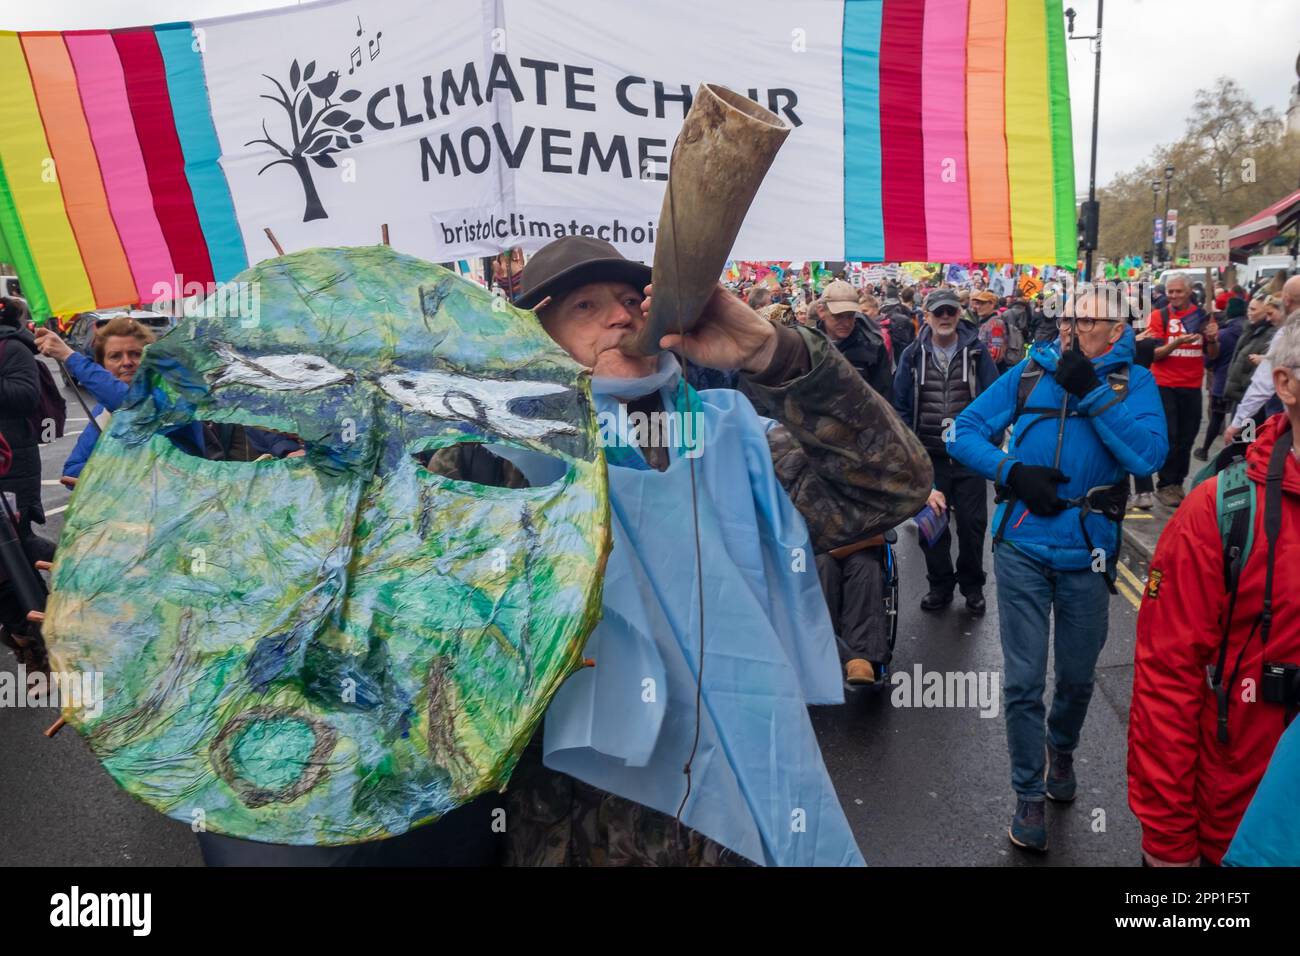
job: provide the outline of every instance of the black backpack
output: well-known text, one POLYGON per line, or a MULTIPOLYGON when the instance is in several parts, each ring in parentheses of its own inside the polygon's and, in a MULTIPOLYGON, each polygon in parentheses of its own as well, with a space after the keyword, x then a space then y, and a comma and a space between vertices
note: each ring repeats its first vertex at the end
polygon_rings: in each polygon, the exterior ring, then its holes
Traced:
MULTIPOLYGON (((66 403, 48 367, 43 362, 36 360, 38 383, 38 403, 29 420, 38 443, 47 443, 64 436, 66 421, 66 403), (54 434, 46 436, 50 425, 54 426, 54 434)), ((2 362, 10 338, 0 341, 0 362, 2 362)))

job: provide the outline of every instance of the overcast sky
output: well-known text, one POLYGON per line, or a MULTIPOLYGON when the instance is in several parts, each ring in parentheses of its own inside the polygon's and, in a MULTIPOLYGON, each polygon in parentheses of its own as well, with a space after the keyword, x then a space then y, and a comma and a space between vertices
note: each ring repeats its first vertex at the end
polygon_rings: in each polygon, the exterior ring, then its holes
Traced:
MULTIPOLYGON (((1181 135, 1196 88, 1211 86, 1218 75, 1233 76, 1261 106, 1271 106, 1285 114, 1300 52, 1300 0, 1109 0, 1105 13, 1098 168, 1099 185, 1146 158, 1155 144, 1171 141, 1181 135)), ((0 29, 63 29, 128 26, 200 18, 287 5, 283 0, 40 0, 0 0, 0 29)), ((1087 41, 1067 43, 1073 109, 1077 190, 1087 193, 1094 62, 1087 41)), ((1097 0, 1064 0, 1078 11, 1076 34, 1095 33, 1097 0)), ((590 0, 597 7, 605 0, 590 0)))

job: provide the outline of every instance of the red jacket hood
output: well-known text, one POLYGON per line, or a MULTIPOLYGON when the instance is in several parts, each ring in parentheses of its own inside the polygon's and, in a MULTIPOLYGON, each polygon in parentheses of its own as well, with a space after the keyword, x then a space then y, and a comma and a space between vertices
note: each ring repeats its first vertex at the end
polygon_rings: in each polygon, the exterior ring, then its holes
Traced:
MULTIPOLYGON (((1254 441, 1247 450, 1247 471, 1249 479, 1262 486, 1266 481, 1270 458, 1281 433, 1287 430, 1284 441, 1294 442, 1287 417, 1284 412, 1269 418, 1261 427, 1254 441)), ((1300 463, 1294 455, 1289 455, 1285 466, 1283 478, 1283 490, 1288 494, 1300 496, 1300 463)))

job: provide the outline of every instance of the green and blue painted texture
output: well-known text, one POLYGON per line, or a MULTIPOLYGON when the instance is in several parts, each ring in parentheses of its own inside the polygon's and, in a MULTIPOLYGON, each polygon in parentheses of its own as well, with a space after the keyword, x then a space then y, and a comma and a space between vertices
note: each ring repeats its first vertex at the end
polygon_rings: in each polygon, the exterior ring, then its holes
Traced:
POLYGON ((73 496, 55 562, 45 630, 56 669, 102 671, 106 698, 100 716, 70 709, 65 712, 121 787, 170 816, 227 835, 285 844, 344 844, 398 835, 505 783, 555 690, 575 668, 600 613, 602 572, 610 546, 608 492, 586 372, 549 340, 534 318, 435 265, 375 247, 311 250, 264 262, 236 278, 256 287, 256 315, 187 318, 148 350, 130 393, 97 445, 73 496), (489 442, 558 458, 562 477, 539 487, 509 489, 453 480, 425 470, 417 455, 463 442, 489 442), (161 432, 194 420, 263 427, 300 436, 305 457, 248 462, 202 460, 177 449, 161 432))

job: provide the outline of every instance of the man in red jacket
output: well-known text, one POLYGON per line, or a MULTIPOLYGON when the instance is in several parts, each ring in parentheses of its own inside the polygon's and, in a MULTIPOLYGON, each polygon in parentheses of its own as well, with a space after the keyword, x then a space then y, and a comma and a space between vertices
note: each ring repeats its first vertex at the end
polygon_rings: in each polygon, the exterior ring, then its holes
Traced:
POLYGON ((1212 317, 1208 319, 1192 299, 1190 287, 1185 277, 1175 276, 1165 284, 1169 304, 1151 314, 1145 336, 1162 342, 1155 350, 1151 370, 1159 386, 1169 433, 1169 453, 1159 473, 1157 497, 1165 506, 1176 509, 1185 496, 1184 483, 1190 468, 1191 453, 1198 434, 1204 400, 1202 386, 1205 375, 1204 359, 1218 357, 1218 325, 1212 317))
POLYGON ((1247 453, 1247 493, 1255 496, 1254 533, 1232 602, 1225 583, 1223 549, 1215 495, 1226 471, 1194 489, 1172 517, 1157 546, 1139 615, 1128 752, 1129 804, 1142 826, 1142 852, 1150 865, 1195 865, 1203 859, 1219 864, 1282 733, 1300 705, 1300 313, 1280 331, 1273 378, 1286 411, 1266 421, 1247 453), (1276 474, 1275 534, 1269 535, 1267 489, 1270 469, 1276 474), (1264 613, 1270 563, 1272 567, 1271 616, 1264 613), (1220 674, 1219 693, 1209 685, 1220 674))

